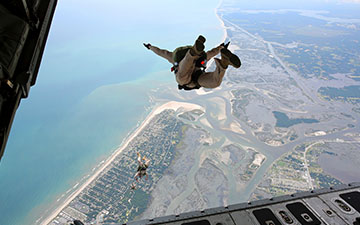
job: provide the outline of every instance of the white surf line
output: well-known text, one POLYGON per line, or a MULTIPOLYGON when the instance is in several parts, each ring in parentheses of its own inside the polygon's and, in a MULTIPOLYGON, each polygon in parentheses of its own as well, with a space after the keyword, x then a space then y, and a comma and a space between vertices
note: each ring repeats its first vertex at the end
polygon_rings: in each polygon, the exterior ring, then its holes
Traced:
POLYGON ((35 223, 38 223, 43 217, 42 215, 40 218, 35 221, 35 223))
POLYGON ((79 185, 79 182, 77 183, 73 186, 73 190, 74 189, 79 185))
MULTIPOLYGON (((66 199, 64 203, 55 210, 54 210, 52 214, 45 219, 40 225, 46 225, 50 223, 62 210, 68 206, 73 199, 74 199, 89 185, 110 165, 119 154, 123 152, 123 151, 135 137, 137 137, 156 115, 160 114, 163 111, 167 109, 172 109, 176 111, 180 108, 184 108, 186 110, 200 109, 206 111, 203 107, 199 105, 185 102, 174 101, 170 101, 159 106, 155 107, 149 115, 140 123, 141 125, 136 128, 126 140, 121 143, 123 143, 115 152, 115 154, 112 154, 101 167, 99 167, 97 171, 84 183, 66 199)), ((73 189, 70 189, 65 193, 67 194, 73 189)))

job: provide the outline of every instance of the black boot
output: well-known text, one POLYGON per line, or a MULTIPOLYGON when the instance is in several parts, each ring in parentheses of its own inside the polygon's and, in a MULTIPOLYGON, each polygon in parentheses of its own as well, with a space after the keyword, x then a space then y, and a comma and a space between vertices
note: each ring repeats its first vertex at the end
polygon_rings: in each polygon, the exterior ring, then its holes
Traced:
POLYGON ((194 46, 191 48, 190 52, 193 56, 198 55, 200 55, 203 51, 205 47, 204 44, 206 40, 202 35, 200 35, 195 42, 194 46))
POLYGON ((198 41, 204 44, 206 42, 206 38, 204 36, 200 35, 199 35, 197 39, 197 41, 198 41))
POLYGON ((239 68, 241 66, 241 62, 239 58, 239 57, 234 54, 229 50, 225 48, 224 48, 222 49, 221 50, 221 64, 223 68, 227 68, 229 64, 230 65, 234 67, 237 68, 239 68))

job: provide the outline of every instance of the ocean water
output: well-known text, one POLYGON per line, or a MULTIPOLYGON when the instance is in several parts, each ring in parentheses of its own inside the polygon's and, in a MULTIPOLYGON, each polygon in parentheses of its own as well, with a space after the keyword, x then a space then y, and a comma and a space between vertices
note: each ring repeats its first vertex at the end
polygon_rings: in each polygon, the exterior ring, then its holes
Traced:
POLYGON ((51 209, 61 202, 61 196, 74 186, 100 162, 108 157, 122 142, 127 135, 146 117, 152 104, 149 100, 149 91, 164 84, 176 86, 173 75, 169 72, 170 65, 165 61, 143 47, 142 42, 149 42, 160 47, 172 50, 181 45, 191 44, 200 33, 207 37, 207 49, 221 42, 224 32, 214 10, 219 5, 219 0, 181 1, 168 0, 144 1, 124 1, 106 0, 101 2, 92 0, 82 1, 61 0, 58 4, 36 84, 31 90, 29 98, 22 101, 15 118, 4 156, 0 163, 0 224, 9 225, 32 224, 49 209, 51 209))

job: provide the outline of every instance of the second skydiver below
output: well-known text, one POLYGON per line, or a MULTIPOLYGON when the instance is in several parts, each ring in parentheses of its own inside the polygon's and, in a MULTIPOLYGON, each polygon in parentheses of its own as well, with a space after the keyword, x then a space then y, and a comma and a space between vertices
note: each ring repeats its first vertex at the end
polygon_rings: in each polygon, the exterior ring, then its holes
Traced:
POLYGON ((143 44, 146 48, 152 51, 156 54, 168 60, 173 65, 172 69, 175 73, 177 83, 180 90, 182 89, 186 90, 199 89, 200 87, 209 88, 216 88, 220 85, 225 74, 225 72, 229 65, 238 68, 241 66, 241 62, 238 56, 237 56, 227 49, 229 43, 225 44, 224 43, 206 52, 204 51, 206 38, 200 35, 193 46, 185 46, 176 48, 173 52, 159 48, 150 44, 143 44), (206 64, 208 61, 221 52, 221 59, 215 58, 216 68, 213 72, 205 72, 206 64))
MULTIPOLYGON (((146 178, 144 179, 148 180, 148 175, 146 171, 149 166, 150 162, 150 160, 144 156, 142 160, 141 157, 141 156, 139 152, 136 154, 138 155, 137 162, 138 160, 138 165, 137 172, 134 177, 137 182, 139 182, 138 178, 140 178, 140 179, 144 176, 146 176, 146 178)), ((135 190, 136 188, 136 187, 135 183, 132 183, 131 188, 131 189, 135 190)))

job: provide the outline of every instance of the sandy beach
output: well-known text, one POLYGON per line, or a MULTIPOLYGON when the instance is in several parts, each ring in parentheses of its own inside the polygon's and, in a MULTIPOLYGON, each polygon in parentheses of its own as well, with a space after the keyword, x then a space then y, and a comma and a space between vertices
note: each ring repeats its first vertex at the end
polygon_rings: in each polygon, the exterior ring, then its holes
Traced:
MULTIPOLYGON (((176 111, 179 110, 185 111, 189 111, 199 109, 205 112, 205 110, 202 106, 185 102, 170 101, 159 106, 154 108, 151 112, 141 124, 112 155, 107 159, 105 163, 98 168, 94 174, 90 176, 86 182, 84 183, 65 200, 62 205, 57 208, 53 213, 41 222, 41 225, 47 225, 77 196, 92 182, 93 182, 100 173, 107 167, 111 164, 111 163, 128 145, 149 123, 156 115, 167 109, 172 109, 176 111)), ((221 43, 225 42, 227 37, 227 33, 225 25, 223 21, 219 16, 217 11, 220 6, 222 2, 221 1, 215 10, 215 15, 220 20, 221 26, 224 30, 224 34, 221 43)), ((196 90, 196 94, 201 95, 212 93, 214 91, 206 92, 203 90, 196 90)), ((209 66, 214 62, 214 59, 210 59, 209 66)), ((207 121, 207 125, 211 126, 207 121)), ((218 88, 221 89, 221 87, 218 88)))
POLYGON ((222 127, 222 129, 231 131, 235 133, 243 134, 244 135, 246 134, 244 130, 242 129, 240 124, 237 122, 233 122, 227 127, 222 127))
POLYGON ((194 104, 183 102, 171 101, 154 108, 151 112, 141 124, 127 139, 106 161, 93 175, 74 192, 65 200, 63 204, 56 209, 53 213, 41 222, 41 225, 47 225, 78 195, 92 182, 93 182, 100 173, 107 167, 111 164, 111 163, 128 145, 149 123, 154 117, 159 114, 163 111, 167 109, 187 111, 198 109, 205 111, 205 110, 202 106, 194 104))
POLYGON ((227 32, 226 27, 223 20, 222 19, 219 15, 218 12, 218 10, 223 2, 224 1, 220 1, 218 5, 215 9, 215 14, 219 21, 220 21, 221 25, 222 29, 223 27, 224 32, 222 40, 222 42, 226 42, 225 41, 227 37, 227 32))

